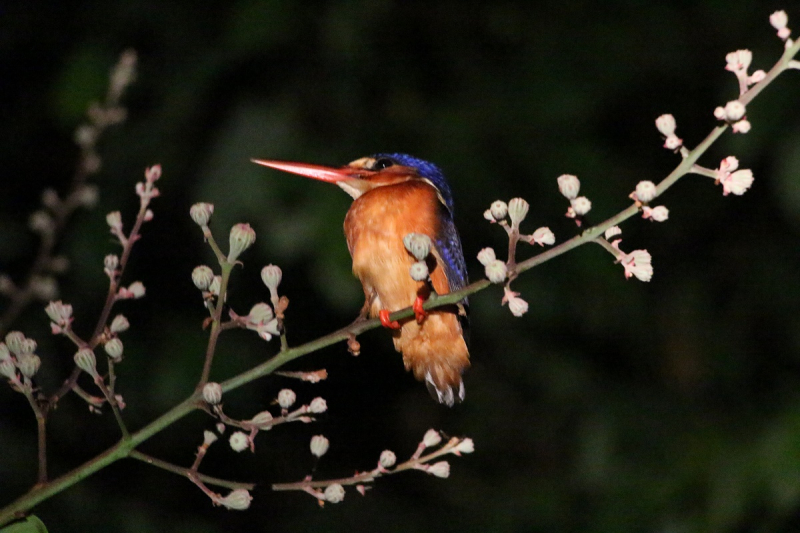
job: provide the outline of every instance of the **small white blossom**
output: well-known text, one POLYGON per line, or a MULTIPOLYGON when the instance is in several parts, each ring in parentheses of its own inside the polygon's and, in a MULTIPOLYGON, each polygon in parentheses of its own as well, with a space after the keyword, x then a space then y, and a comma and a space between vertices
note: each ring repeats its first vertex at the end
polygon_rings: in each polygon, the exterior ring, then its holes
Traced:
POLYGON ((667 220, 669 213, 668 209, 664 206, 659 206, 652 208, 645 206, 643 208, 643 218, 658 222, 662 222, 667 220))
POLYGON ((676 128, 676 122, 672 114, 663 114, 657 118, 655 122, 657 128, 660 133, 666 137, 673 136, 676 128))
POLYGON ((508 215, 511 220, 513 226, 519 227, 519 225, 525 218, 529 210, 529 206, 528 202, 521 198, 512 198, 508 204, 508 215))
POLYGON ((577 216, 582 216, 588 213, 591 209, 591 201, 584 196, 582 196, 571 200, 571 206, 577 216))
POLYGON ((256 233, 249 224, 244 223, 240 223, 233 226, 230 232, 229 239, 229 253, 227 259, 229 262, 233 262, 246 250, 252 246, 256 239, 256 233))
POLYGON ((417 261, 424 261, 429 255, 432 245, 431 238, 427 235, 419 233, 409 233, 402 239, 406 250, 414 256, 417 261))
POLYGON ((290 389, 282 389, 278 395, 278 403, 282 409, 287 409, 294 404, 296 400, 296 396, 295 392, 290 389))
POLYGON ((477 257, 479 261, 485 266, 492 262, 496 260, 496 256, 493 249, 488 247, 483 249, 478 253, 477 257))
POLYGON ((310 445, 310 450, 312 454, 318 458, 322 456, 328 451, 330 443, 328 439, 322 435, 316 435, 311 438, 310 445))
POLYGON ((422 442, 426 448, 438 445, 441 441, 441 436, 439 432, 433 429, 429 429, 425 434, 422 442))
POLYGON ((427 472, 430 474, 440 478, 445 478, 449 477, 450 471, 450 464, 446 461, 440 461, 433 464, 428 467, 427 472))
POLYGON ((308 412, 317 414, 325 412, 327 409, 327 405, 326 400, 320 397, 315 397, 309 405, 308 412))
POLYGON ((389 468, 395 465, 396 461, 396 455, 390 450, 384 450, 381 454, 379 459, 379 463, 381 467, 385 468, 389 468))
POLYGON ((273 418, 272 414, 268 411, 262 411, 255 415, 249 422, 254 426, 260 430, 268 430, 272 428, 273 422, 273 418))
POLYGON ((643 180, 638 183, 634 193, 638 201, 644 203, 648 203, 656 197, 657 193, 656 185, 651 181, 647 180, 643 180))
POLYGON ((248 509, 252 501, 252 497, 248 491, 244 489, 235 489, 226 496, 217 500, 217 503, 231 510, 244 510, 248 509))
POLYGON ((203 441, 203 445, 207 447, 214 443, 218 438, 214 432, 207 430, 206 429, 203 433, 204 437, 203 441))
POLYGON ((619 226, 614 226, 606 230, 604 235, 607 240, 611 239, 614 236, 621 234, 622 232, 619 226))
POLYGON ((459 444, 454 448, 454 452, 461 453, 474 453, 474 443, 472 439, 468 438, 463 438, 459 444))
POLYGON ((324 491, 324 497, 325 501, 332 503, 338 503, 344 500, 345 494, 345 488, 340 484, 336 483, 328 486, 324 491))
POLYGON ((119 333, 128 330, 130 326, 129 322, 125 316, 121 314, 117 314, 112 321, 109 329, 113 333, 119 333))
POLYGON ((497 200, 491 204, 489 212, 490 212, 492 218, 496 221, 500 221, 504 219, 507 215, 508 211, 508 206, 505 202, 500 200, 497 200))
POLYGON ((622 253, 619 260, 620 264, 624 267, 626 279, 634 276, 641 281, 648 282, 651 280, 653 273, 653 268, 651 263, 652 259, 651 255, 645 250, 635 250, 629 254, 622 253))
POLYGON ((241 452, 246 449, 250 446, 250 441, 248 437, 244 432, 240 431, 236 431, 230 436, 229 440, 229 444, 232 449, 237 452, 241 452))
POLYGON ((507 267, 505 263, 499 260, 494 260, 485 266, 485 275, 490 282, 497 284, 503 283, 507 276, 507 267))
POLYGON ((221 401, 223 392, 220 383, 210 382, 204 385, 202 392, 203 399, 210 405, 218 405, 221 401))
POLYGON ((547 227, 540 227, 531 235, 529 243, 534 244, 539 244, 540 246, 551 245, 555 244, 555 236, 551 230, 547 227))
POLYGON ((749 132, 751 128, 751 124, 748 120, 744 119, 734 123, 732 126, 732 133, 740 133, 745 134, 749 132))
POLYGON ((214 210, 214 205, 209 203, 196 203, 190 207, 190 215, 193 221, 198 225, 205 228, 209 222, 214 210))
POLYGON ((751 187, 754 180, 753 174, 750 169, 743 169, 730 174, 721 182, 723 186, 723 195, 727 195, 732 192, 735 195, 742 195, 751 187))

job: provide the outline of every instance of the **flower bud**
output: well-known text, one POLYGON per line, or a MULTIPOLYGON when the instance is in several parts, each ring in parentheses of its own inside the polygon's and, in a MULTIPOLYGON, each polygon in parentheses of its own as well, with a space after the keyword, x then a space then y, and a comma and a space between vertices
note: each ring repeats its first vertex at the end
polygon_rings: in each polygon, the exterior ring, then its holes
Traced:
POLYGON ((500 200, 496 200, 496 201, 492 203, 490 207, 490 211, 492 218, 496 221, 501 221, 507 216, 508 212, 508 206, 505 202, 500 200))
POLYGON ((579 192, 580 188, 580 183, 577 176, 565 174, 558 177, 557 180, 559 190, 564 197, 571 200, 575 198, 579 192))
POLYGON ((104 271, 107 275, 111 276, 116 270, 119 264, 119 260, 118 255, 110 254, 104 257, 104 271))
POLYGON ((202 390, 202 394, 204 401, 211 405, 218 405, 221 401, 223 392, 220 384, 215 382, 210 382, 205 384, 202 390))
POLYGON ((287 409, 295 403, 296 399, 296 394, 290 389, 282 389, 278 395, 278 403, 282 409, 287 409))
POLYGON ((73 311, 72 306, 68 304, 64 304, 60 301, 51 301, 45 309, 48 316, 52 321, 59 325, 64 326, 69 323, 73 311))
POLYGON ((621 234, 622 232, 619 226, 614 226, 606 230, 604 235, 607 240, 609 240, 613 237, 621 234))
POLYGON ((12 331, 7 334, 5 338, 5 343, 8 350, 17 355, 21 354, 21 349, 22 345, 26 338, 22 332, 16 331, 12 331))
POLYGON ((403 239, 404 247, 419 261, 424 261, 429 255, 432 244, 431 238, 427 235, 419 233, 408 233, 403 239))
POLYGON ((329 447, 329 440, 322 435, 316 435, 311 438, 310 446, 311 454, 319 458, 324 455, 328 451, 329 447))
POLYGON ((528 202, 521 198, 512 198, 508 204, 508 215, 511 220, 513 226, 518 227, 520 223, 524 220, 529 210, 529 206, 528 202))
POLYGON ((162 168, 160 164, 157 164, 150 167, 145 170, 145 177, 147 182, 152 183, 156 181, 161 178, 162 172, 162 168))
POLYGON ((485 266, 485 274, 489 281, 496 284, 504 283, 507 275, 507 268, 506 264, 499 260, 495 260, 485 266))
POLYGON ((648 203, 656 197, 657 193, 656 186, 652 181, 645 180, 639 182, 636 187, 635 192, 636 199, 643 203, 648 203))
POLYGON ((335 483, 330 485, 325 489, 324 494, 325 501, 332 503, 338 503, 344 500, 345 492, 344 488, 341 484, 335 483))
POLYGON ((429 270, 426 263, 423 261, 416 261, 410 268, 410 275, 413 280, 418 281, 424 281, 428 279, 429 274, 429 270))
POLYGON ((396 461, 396 457, 395 453, 390 450, 384 450, 380 455, 379 462, 380 466, 384 468, 389 468, 395 465, 396 461))
POLYGON ((310 402, 308 412, 317 414, 325 412, 327 409, 327 405, 326 400, 320 397, 316 397, 310 402))
POLYGON ((117 314, 113 319, 109 328, 112 333, 119 333, 128 330, 130 326, 129 322, 125 316, 121 314, 117 314))
POLYGON ((555 237, 552 231, 547 227, 540 227, 531 235, 529 243, 533 244, 535 243, 541 246, 548 245, 553 245, 555 242, 555 237))
POLYGON ((577 216, 582 216, 589 212, 591 208, 591 201, 584 196, 582 196, 571 200, 571 205, 574 211, 577 216))
POLYGON ((31 214, 29 221, 29 228, 33 231, 40 234, 49 234, 54 230, 55 226, 53 219, 48 213, 42 210, 40 210, 31 214))
POLYGON ((649 218, 654 221, 658 222, 662 222, 667 220, 669 216, 669 210, 664 206, 658 206, 651 209, 649 213, 649 218))
POLYGON ((33 378, 40 368, 41 360, 36 354, 25 354, 18 357, 16 365, 22 375, 28 378, 33 378))
POLYGON ((256 238, 256 234, 249 224, 243 223, 234 225, 231 230, 229 238, 229 253, 227 259, 230 262, 236 261, 238 257, 254 243, 256 238))
POLYGON ((9 350, 5 343, 0 343, 0 361, 11 359, 11 355, 9 350))
POLYGON ((459 443, 454 449, 454 452, 461 453, 474 453, 474 444, 472 439, 468 438, 463 438, 459 443))
POLYGON ((203 443, 204 446, 207 447, 214 443, 218 438, 216 434, 214 432, 207 430, 206 429, 203 433, 204 436, 203 443))
POLYGON ((496 256, 494 250, 491 248, 484 248, 478 253, 477 257, 479 261, 485 266, 496 260, 496 256))
POLYGON ((244 510, 248 509, 252 501, 252 497, 247 489, 235 489, 226 496, 218 500, 217 503, 231 510, 244 510))
POLYGON ((676 127, 676 122, 674 118, 671 114, 663 114, 657 118, 655 122, 657 128, 660 133, 666 137, 674 136, 674 134, 676 127))
POLYGON ((735 122, 741 119, 745 115, 746 111, 745 105, 738 100, 734 100, 727 103, 724 108, 724 118, 729 122, 735 122))
POLYGON ((142 282, 137 281, 129 285, 128 289, 127 289, 129 293, 131 298, 137 299, 143 297, 146 291, 144 286, 142 282))
POLYGON ((121 214, 118 210, 107 214, 106 219, 107 223, 111 229, 112 233, 122 232, 122 225, 121 214))
POLYGON ((273 422, 273 418, 272 414, 268 411, 262 411, 255 415, 249 422, 259 430, 268 430, 272 428, 273 422))
POLYGON ((190 207, 190 215, 193 221, 202 228, 207 227, 214 210, 214 205, 209 203, 196 203, 190 207))
POLYGON ((11 358, 0 360, 0 375, 1 375, 10 380, 14 380, 17 376, 17 368, 15 363, 11 358))
POLYGON ((261 272, 261 277, 263 282, 273 295, 277 295, 277 289, 282 279, 282 270, 278 266, 270 264, 264 267, 261 272))
POLYGON ((74 361, 76 366, 96 379, 98 375, 96 368, 96 360, 94 352, 88 348, 79 349, 74 356, 74 361))
POLYGON ((441 441, 441 436, 439 432, 433 429, 429 429, 425 434, 423 438, 423 443, 426 448, 438 445, 441 441))
POLYGON ((209 292, 217 296, 219 295, 219 291, 221 286, 221 276, 214 276, 214 277, 211 283, 208 288, 208 292, 209 292))
POLYGON ((251 309, 247 318, 249 322, 256 325, 265 324, 274 318, 274 314, 272 309, 268 304, 261 302, 254 305, 251 309))
POLYGON ((202 265, 193 269, 192 274, 192 281, 197 288, 204 291, 208 289, 214 278, 214 274, 210 267, 202 265))
POLYGON ((237 452, 242 452, 250 446, 250 441, 248 436, 244 432, 240 431, 236 431, 230 436, 229 440, 229 444, 232 449, 237 452))
POLYGON ((115 362, 120 362, 122 358, 123 350, 123 343, 119 338, 115 337, 106 342, 104 345, 104 349, 111 359, 115 362))
POLYGON ((726 60, 727 64, 725 69, 733 72, 740 71, 747 71, 752 60, 752 52, 748 50, 737 50, 737 51, 726 54, 726 60))
POLYGON ((512 314, 516 317, 520 317, 527 312, 529 307, 528 303, 524 300, 518 297, 513 297, 508 300, 508 307, 512 314))
POLYGON ((428 467, 427 472, 430 474, 440 478, 445 478, 449 477, 450 471, 450 464, 446 461, 440 461, 428 467))

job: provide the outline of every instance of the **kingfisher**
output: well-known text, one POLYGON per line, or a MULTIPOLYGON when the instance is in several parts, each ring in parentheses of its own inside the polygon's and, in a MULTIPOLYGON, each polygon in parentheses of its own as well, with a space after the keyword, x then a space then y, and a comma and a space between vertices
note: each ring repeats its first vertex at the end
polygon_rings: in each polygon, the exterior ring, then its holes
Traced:
POLYGON ((462 374, 470 364, 467 344, 468 304, 466 299, 454 305, 425 311, 422 306, 433 290, 440 295, 459 290, 469 284, 460 238, 454 223, 454 205, 452 193, 443 173, 435 164, 402 153, 381 153, 358 159, 340 168, 301 163, 253 159, 253 163, 337 185, 354 199, 344 219, 344 234, 353 263, 352 270, 363 286, 365 302, 358 318, 379 317, 383 326, 391 330, 395 349, 402 354, 405 367, 420 381, 424 381, 432 397, 441 403, 451 406, 465 397, 462 374), (409 269, 416 260, 404 245, 404 237, 410 233, 425 234, 431 239, 432 247, 428 258, 429 276, 426 281, 414 281, 409 269), (398 322, 388 320, 391 312, 413 306, 415 317, 398 322))

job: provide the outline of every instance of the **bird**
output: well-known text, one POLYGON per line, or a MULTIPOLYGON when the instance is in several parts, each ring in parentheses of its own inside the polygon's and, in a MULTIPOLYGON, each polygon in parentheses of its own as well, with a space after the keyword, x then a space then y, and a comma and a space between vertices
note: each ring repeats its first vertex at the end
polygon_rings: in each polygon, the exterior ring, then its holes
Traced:
POLYGON ((451 406, 465 399, 465 391, 462 374, 470 365, 468 343, 468 300, 427 311, 421 306, 433 291, 441 295, 459 290, 469 283, 459 234, 454 223, 454 204, 452 192, 440 168, 434 164, 407 154, 397 153, 380 153, 357 159, 341 167, 331 167, 302 163, 255 159, 253 163, 337 185, 352 197, 353 201, 344 219, 344 233, 353 264, 351 269, 363 286, 366 301, 358 318, 379 317, 383 326, 391 330, 395 349, 402 354, 405 368, 426 385, 432 397, 440 403, 451 406), (433 243, 427 261, 430 273, 427 280, 415 281, 408 272, 417 259, 404 247, 404 237, 412 233, 427 235, 433 243), (398 322, 389 320, 389 313, 412 306, 416 316, 398 322))

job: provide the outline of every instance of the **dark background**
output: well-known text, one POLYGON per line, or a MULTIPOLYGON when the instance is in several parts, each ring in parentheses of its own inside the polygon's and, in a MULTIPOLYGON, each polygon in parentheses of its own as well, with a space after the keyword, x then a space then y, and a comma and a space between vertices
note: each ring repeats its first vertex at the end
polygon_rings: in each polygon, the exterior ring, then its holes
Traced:
MULTIPOLYGON (((192 202, 209 201, 217 206, 211 228, 224 244, 231 224, 249 221, 259 235, 233 280, 230 302, 241 314, 267 295, 258 273, 269 262, 283 266, 290 344, 301 344, 349 323, 360 309, 362 290, 352 275, 341 226, 350 199, 338 189, 254 166, 251 156, 338 165, 377 151, 403 151, 437 162, 448 174, 456 200, 456 217, 473 279, 483 276, 475 255, 485 245, 504 250, 504 233, 481 217, 492 200, 522 196, 532 204, 526 229, 549 225, 560 243, 576 233, 554 179, 562 173, 577 174, 594 206, 589 220, 600 221, 630 204, 626 196, 640 179, 661 180, 679 160, 663 148, 653 120, 665 111, 676 115, 679 135, 692 147, 714 127, 713 108, 737 96, 734 76, 724 70, 726 53, 743 47, 754 51, 754 68, 769 69, 783 48, 767 18, 774 9, 789 8, 789 27, 800 27, 800 13, 790 5, 742 0, 691 2, 451 2, 333 1, 125 2, 0 2, 0 169, 0 270, 21 280, 39 241, 25 226, 45 187, 65 190, 79 157, 72 139, 89 103, 104 96, 108 72, 121 51, 132 46, 140 54, 139 76, 125 98, 130 118, 101 139, 100 205, 75 216, 58 250, 71 259, 71 269, 60 278, 60 297, 75 305, 77 332, 89 335, 106 292, 102 257, 119 249, 109 236, 104 213, 120 209, 129 228, 138 203, 132 187, 147 166, 160 162, 164 169, 154 216, 136 247, 125 281, 143 280, 147 298, 117 305, 132 323, 118 385, 128 404, 124 415, 135 430, 189 395, 199 376, 205 343, 202 302, 190 279, 191 268, 214 259, 187 213, 192 202)), ((531 306, 519 320, 500 305, 501 289, 490 289, 472 297, 472 367, 466 375, 467 402, 452 409, 440 406, 406 373, 385 332, 373 330, 362 338, 363 354, 353 359, 340 344, 296 361, 291 370, 328 369, 329 380, 314 386, 276 377, 262 379, 226 397, 226 411, 242 419, 269 407, 278 390, 290 385, 303 403, 322 394, 330 408, 315 425, 285 425, 258 436, 256 455, 215 445, 203 465, 210 474, 260 483, 247 513, 213 508, 203 494, 182 478, 131 460, 118 463, 39 506, 36 511, 53 532, 88 531, 465 531, 696 532, 797 531, 800 527, 800 326, 799 286, 800 72, 784 75, 747 109, 754 130, 746 136, 725 135, 701 162, 710 168, 733 153, 757 178, 744 197, 724 197, 708 178, 689 176, 658 200, 670 208, 670 220, 660 225, 634 219, 623 225, 623 249, 648 248, 656 271, 650 284, 624 279, 621 268, 598 246, 585 246, 526 274, 514 284, 531 306), (364 498, 350 489, 344 502, 321 509, 304 493, 272 493, 269 483, 300 480, 315 467, 307 448, 310 436, 321 433, 331 438, 331 450, 316 467, 316 477, 337 477, 372 468, 381 450, 390 448, 404 461, 429 427, 475 439, 476 453, 453 460, 447 481, 413 472, 377 481, 364 498)), ((12 501, 35 481, 35 422, 23 397, 0 388, 0 502, 12 501)), ((70 394, 50 419, 50 470, 61 474, 114 443, 118 433, 109 412, 94 417, 70 394)), ((51 391, 71 369, 72 346, 50 335, 42 302, 26 310, 14 326, 39 341, 42 386, 51 391)), ((211 419, 197 412, 143 445, 142 450, 187 466, 211 419)), ((262 361, 277 349, 247 331, 223 334, 213 374, 218 381, 262 361)))

